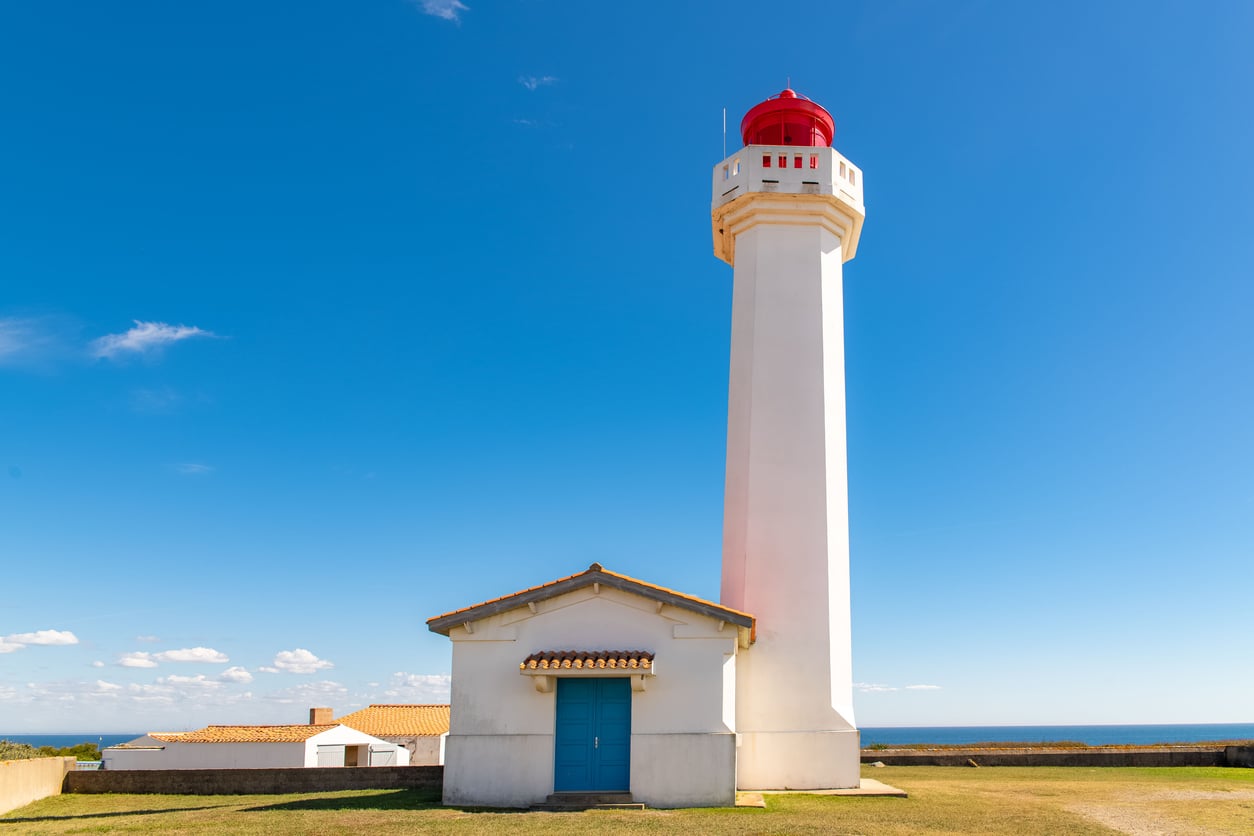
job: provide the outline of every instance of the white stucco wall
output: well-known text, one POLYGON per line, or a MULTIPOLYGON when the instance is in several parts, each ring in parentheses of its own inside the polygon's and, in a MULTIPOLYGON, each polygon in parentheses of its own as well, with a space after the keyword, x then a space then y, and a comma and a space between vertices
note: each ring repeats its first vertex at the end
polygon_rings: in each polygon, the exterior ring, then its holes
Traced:
POLYGON ((409 753, 409 765, 441 765, 444 761, 444 752, 447 733, 439 735, 384 736, 383 740, 403 746, 409 753))
POLYGON ((445 803, 520 807, 544 801, 553 790, 553 745, 557 691, 537 692, 532 676, 519 675, 519 663, 530 653, 547 650, 643 650, 653 652, 656 675, 645 677, 645 690, 632 692, 631 789, 634 798, 654 806, 733 803, 735 787, 734 698, 737 628, 674 606, 659 608, 653 600, 604 586, 597 593, 589 586, 537 604, 536 613, 524 606, 483 620, 451 631, 453 645, 451 726, 446 749, 444 791, 445 803), (693 753, 699 753, 700 769, 686 769, 693 753))

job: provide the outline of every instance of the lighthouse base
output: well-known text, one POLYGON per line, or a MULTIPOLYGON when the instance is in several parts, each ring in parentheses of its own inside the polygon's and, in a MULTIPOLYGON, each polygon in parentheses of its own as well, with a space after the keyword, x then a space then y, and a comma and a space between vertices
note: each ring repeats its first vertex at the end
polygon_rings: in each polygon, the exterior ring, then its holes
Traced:
POLYGON ((737 788, 742 791, 761 790, 803 790, 857 788, 860 782, 860 733, 856 730, 836 731, 740 732, 737 753, 737 788))

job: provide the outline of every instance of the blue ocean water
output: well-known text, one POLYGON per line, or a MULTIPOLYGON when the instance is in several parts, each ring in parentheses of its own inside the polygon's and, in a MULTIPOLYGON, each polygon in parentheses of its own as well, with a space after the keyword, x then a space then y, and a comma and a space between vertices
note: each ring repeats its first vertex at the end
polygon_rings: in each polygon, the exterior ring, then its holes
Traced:
POLYGON ((37 747, 48 746, 59 748, 74 746, 85 742, 94 743, 102 748, 122 743, 139 737, 144 733, 120 734, 94 734, 90 733, 78 734, 8 734, 0 733, 0 740, 6 740, 16 743, 23 743, 37 747))
POLYGON ((972 744, 982 742, 1019 742, 1040 743, 1056 741, 1073 741, 1091 745, 1141 745, 1229 740, 1254 740, 1254 723, 1233 724, 1133 725, 968 726, 964 727, 865 727, 860 730, 863 747, 881 744, 890 746, 916 744, 972 744))

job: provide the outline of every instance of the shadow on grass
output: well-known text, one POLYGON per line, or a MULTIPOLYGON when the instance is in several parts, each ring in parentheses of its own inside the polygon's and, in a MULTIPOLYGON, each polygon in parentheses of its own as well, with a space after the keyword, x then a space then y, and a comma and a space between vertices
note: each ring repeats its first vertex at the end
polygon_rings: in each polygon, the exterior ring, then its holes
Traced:
POLYGON ((442 804, 440 790, 389 790, 366 795, 308 798, 291 801, 240 808, 239 812, 280 811, 341 811, 364 810, 432 810, 437 809, 468 813, 514 814, 531 812, 524 808, 504 808, 461 806, 446 806, 442 804))
POLYGON ((214 809, 220 809, 220 805, 206 805, 202 806, 178 807, 171 808, 130 810, 110 812, 63 815, 54 815, 12 818, 0 818, 0 827, 10 824, 58 821, 64 821, 144 815, 152 815, 214 809))
POLYGON ((416 810, 440 808, 441 792, 434 790, 389 790, 370 794, 338 797, 319 797, 241 808, 240 812, 298 810, 317 811, 377 810, 416 810))

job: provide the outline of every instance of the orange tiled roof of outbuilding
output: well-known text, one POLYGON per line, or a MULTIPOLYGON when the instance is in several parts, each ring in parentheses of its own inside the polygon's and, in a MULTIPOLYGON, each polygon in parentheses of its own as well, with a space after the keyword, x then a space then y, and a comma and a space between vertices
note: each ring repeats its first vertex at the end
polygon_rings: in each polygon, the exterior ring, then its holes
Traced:
POLYGON ((339 723, 327 725, 252 725, 248 726, 212 725, 196 731, 173 733, 149 733, 149 737, 159 741, 170 743, 285 743, 304 742, 314 735, 336 728, 339 723))
POLYGON ((368 707, 338 718, 334 721, 373 736, 416 736, 439 735, 449 732, 450 705, 446 704, 373 704, 368 707))

